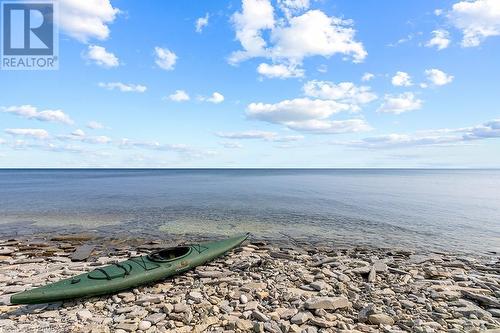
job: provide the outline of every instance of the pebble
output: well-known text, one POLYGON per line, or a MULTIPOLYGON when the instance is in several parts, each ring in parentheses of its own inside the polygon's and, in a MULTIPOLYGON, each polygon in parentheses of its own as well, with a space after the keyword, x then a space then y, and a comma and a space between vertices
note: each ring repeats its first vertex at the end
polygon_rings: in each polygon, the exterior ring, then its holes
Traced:
POLYGON ((343 296, 338 297, 320 297, 308 299, 305 303, 305 307, 308 309, 328 309, 333 310, 341 308, 345 308, 351 306, 351 304, 347 298, 343 296))
POLYGON ((378 325, 392 325, 394 324, 394 320, 389 316, 385 314, 380 313, 378 314, 372 314, 368 316, 368 320, 371 324, 378 325))
POLYGON ((91 319, 93 316, 91 312, 87 309, 85 309, 78 311, 76 314, 79 319, 83 321, 85 321, 91 319))
POLYGON ((139 321, 138 328, 140 330, 145 331, 151 327, 152 325, 152 323, 150 321, 144 320, 140 322, 139 321))

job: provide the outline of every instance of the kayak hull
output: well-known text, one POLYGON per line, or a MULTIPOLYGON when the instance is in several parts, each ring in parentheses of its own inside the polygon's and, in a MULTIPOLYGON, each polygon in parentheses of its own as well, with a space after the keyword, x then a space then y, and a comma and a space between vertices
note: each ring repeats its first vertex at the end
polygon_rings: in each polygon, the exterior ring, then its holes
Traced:
POLYGON ((12 304, 33 304, 48 303, 77 298, 104 295, 122 291, 146 284, 158 281, 186 271, 212 260, 222 255, 241 244, 249 236, 241 235, 218 241, 190 245, 180 248, 184 253, 172 259, 159 260, 151 256, 144 256, 132 258, 116 264, 97 269, 91 272, 82 274, 37 288, 13 295, 10 300, 12 304))

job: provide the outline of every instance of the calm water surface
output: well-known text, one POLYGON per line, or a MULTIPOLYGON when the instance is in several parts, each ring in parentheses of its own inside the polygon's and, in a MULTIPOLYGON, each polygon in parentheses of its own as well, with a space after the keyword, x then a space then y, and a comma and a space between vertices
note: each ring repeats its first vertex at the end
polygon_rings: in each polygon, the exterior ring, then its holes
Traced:
POLYGON ((500 170, 359 170, 0 170, 0 236, 35 233, 39 231, 93 229, 104 233, 121 232, 132 234, 227 234, 244 231, 249 231, 260 237, 279 238, 309 238, 327 240, 339 244, 350 244, 474 251, 479 252, 500 251, 500 170))

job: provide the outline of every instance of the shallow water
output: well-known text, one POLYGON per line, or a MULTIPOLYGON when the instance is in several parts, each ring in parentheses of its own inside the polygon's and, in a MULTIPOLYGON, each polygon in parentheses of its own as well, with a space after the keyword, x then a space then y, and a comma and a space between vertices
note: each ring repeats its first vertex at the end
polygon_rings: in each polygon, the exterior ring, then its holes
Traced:
POLYGON ((500 251, 500 170, 275 170, 262 170, 0 170, 0 235, 26 234, 55 229, 68 231, 83 228, 104 232, 147 233, 152 235, 171 234, 227 234, 249 230, 258 237, 322 239, 341 244, 350 244, 473 251, 477 252, 500 251))

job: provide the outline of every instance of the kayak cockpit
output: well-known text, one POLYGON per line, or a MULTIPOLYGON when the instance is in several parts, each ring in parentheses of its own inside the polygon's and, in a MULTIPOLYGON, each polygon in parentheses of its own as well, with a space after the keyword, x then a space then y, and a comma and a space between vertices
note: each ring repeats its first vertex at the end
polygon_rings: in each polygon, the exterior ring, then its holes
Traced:
POLYGON ((161 262, 167 262, 179 259, 184 257, 191 253, 192 248, 188 246, 182 246, 178 247, 174 247, 168 248, 153 252, 148 255, 148 259, 152 261, 161 262))

